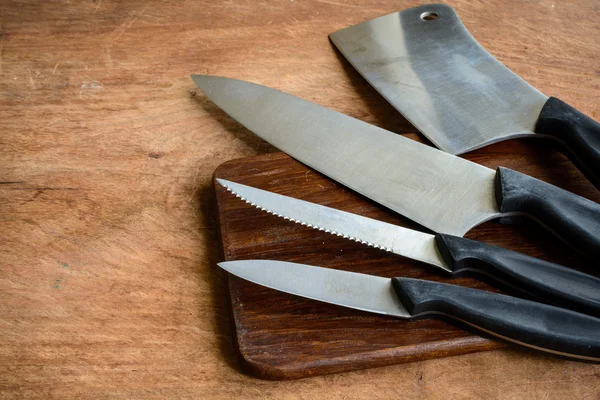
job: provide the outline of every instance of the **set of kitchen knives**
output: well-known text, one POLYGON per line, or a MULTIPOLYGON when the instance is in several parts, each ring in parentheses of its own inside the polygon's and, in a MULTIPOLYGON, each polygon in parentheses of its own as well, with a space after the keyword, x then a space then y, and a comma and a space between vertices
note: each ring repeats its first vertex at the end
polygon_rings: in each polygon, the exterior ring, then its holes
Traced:
POLYGON ((456 155, 508 138, 538 134, 561 141, 566 153, 595 185, 600 177, 600 124, 558 99, 543 95, 495 59, 468 33, 451 6, 430 4, 383 16, 330 34, 331 41, 371 85, 440 149, 439 150, 299 98, 259 85, 230 78, 196 75, 191 77, 208 98, 252 132, 306 165, 366 197, 434 231, 435 235, 402 227, 232 182, 218 179, 219 184, 251 205, 294 222, 432 265, 452 274, 473 269, 539 298, 540 302, 453 285, 400 277, 394 279, 272 260, 250 260, 219 263, 222 268, 246 280, 288 293, 356 309, 402 318, 445 315, 465 326, 529 348, 579 360, 600 361, 600 279, 572 269, 462 237, 470 229, 483 222, 506 215, 521 214, 532 217, 596 263, 600 254, 600 205, 562 189, 505 167, 492 170, 456 155))

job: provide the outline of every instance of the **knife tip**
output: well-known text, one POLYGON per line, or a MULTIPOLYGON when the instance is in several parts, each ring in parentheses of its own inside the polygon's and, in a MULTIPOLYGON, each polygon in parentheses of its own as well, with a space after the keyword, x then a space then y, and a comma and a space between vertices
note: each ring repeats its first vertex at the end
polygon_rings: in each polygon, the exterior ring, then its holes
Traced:
POLYGON ((228 181, 220 178, 216 178, 215 180, 222 186, 225 187, 229 186, 227 185, 228 181))
POLYGON ((219 77, 208 75, 191 74, 192 79, 198 87, 204 91, 208 88, 211 83, 215 81, 219 77))
POLYGON ((247 268, 252 266, 248 265, 256 261, 254 260, 235 260, 233 261, 224 261, 217 263, 217 266, 231 274, 238 276, 247 268))

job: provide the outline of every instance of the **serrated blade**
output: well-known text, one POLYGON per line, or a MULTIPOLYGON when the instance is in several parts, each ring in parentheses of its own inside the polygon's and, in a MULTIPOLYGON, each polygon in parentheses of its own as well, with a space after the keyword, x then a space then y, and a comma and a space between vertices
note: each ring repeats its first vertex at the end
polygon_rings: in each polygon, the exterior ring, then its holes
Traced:
POLYGON ((402 318, 410 318, 411 316, 400 301, 393 288, 391 279, 368 275, 287 262, 267 260, 244 260, 217 263, 220 267, 232 274, 251 282, 277 290, 307 298, 355 309, 402 318))
POLYGON ((351 213, 300 200, 222 179, 217 179, 218 183, 249 204, 262 210, 303 225, 352 240, 377 248, 442 268, 447 271, 452 272, 444 263, 437 249, 433 235, 405 228, 351 213))
POLYGON ((267 87, 233 79, 210 76, 192 75, 193 80, 213 102, 238 121, 259 136, 298 160, 363 195, 437 232, 461 236, 474 226, 500 215, 495 201, 494 190, 495 171, 315 104, 267 87))
POLYGON ((454 154, 460 154, 498 141, 532 134, 542 107, 548 98, 511 71, 497 60, 478 43, 466 29, 453 9, 444 4, 429 4, 376 18, 330 34, 331 40, 345 57, 374 88, 439 148, 454 154))

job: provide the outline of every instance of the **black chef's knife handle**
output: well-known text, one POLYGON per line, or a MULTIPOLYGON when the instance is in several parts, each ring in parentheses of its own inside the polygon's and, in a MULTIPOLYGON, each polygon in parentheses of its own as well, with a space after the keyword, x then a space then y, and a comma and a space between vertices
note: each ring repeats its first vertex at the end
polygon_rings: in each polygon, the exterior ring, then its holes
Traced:
POLYGON ((497 170, 495 182, 495 193, 497 205, 501 213, 524 213, 540 222, 576 249, 580 250, 583 254, 592 259, 597 260, 600 255, 600 205, 592 201, 537 179, 500 166, 497 170))
POLYGON ((453 235, 436 234, 436 245, 445 263, 454 273, 469 270, 476 270, 507 283, 553 304, 600 317, 600 279, 581 272, 506 249, 453 235))
POLYGON ((559 99, 551 96, 543 106, 535 128, 536 133, 552 136, 564 143, 571 152, 570 157, 579 168, 596 186, 600 188, 600 124, 559 99))
POLYGON ((563 356, 596 362, 600 362, 600 319, 561 308, 518 298, 460 286, 407 278, 392 278, 393 286, 400 300, 413 317, 430 314, 442 314, 491 335, 535 349, 563 356))

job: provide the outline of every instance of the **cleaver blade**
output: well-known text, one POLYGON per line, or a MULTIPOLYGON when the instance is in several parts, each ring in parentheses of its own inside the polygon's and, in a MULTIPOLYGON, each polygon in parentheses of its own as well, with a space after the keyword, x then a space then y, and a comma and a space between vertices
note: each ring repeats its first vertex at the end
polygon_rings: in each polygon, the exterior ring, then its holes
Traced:
POLYGON ((503 140, 527 136, 549 136, 562 142, 565 152, 594 183, 600 183, 600 124, 556 98, 546 96, 503 65, 481 46, 467 30, 452 7, 441 4, 427 4, 370 20, 330 34, 330 39, 345 57, 370 84, 420 131, 440 149, 453 154, 461 154, 503 140))

